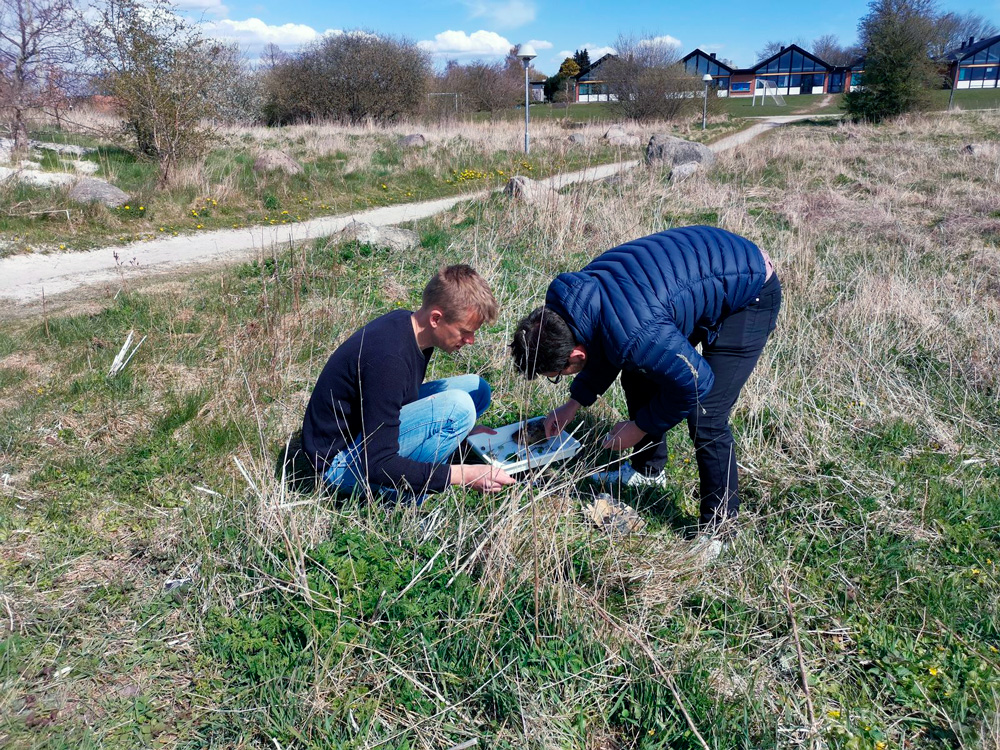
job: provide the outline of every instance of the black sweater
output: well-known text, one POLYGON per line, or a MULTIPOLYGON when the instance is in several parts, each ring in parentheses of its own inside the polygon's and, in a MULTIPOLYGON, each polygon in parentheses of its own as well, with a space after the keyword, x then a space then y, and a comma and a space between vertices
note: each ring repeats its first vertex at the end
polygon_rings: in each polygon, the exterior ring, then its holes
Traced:
POLYGON ((410 311, 397 310, 375 319, 357 331, 334 351, 320 375, 307 407, 303 423, 303 446, 318 470, 325 471, 327 461, 352 444, 359 436, 364 435, 364 452, 361 464, 367 484, 388 487, 407 485, 417 491, 441 491, 449 485, 451 467, 410 460, 399 455, 400 410, 403 406, 416 400, 433 350, 419 350, 412 326, 410 311))

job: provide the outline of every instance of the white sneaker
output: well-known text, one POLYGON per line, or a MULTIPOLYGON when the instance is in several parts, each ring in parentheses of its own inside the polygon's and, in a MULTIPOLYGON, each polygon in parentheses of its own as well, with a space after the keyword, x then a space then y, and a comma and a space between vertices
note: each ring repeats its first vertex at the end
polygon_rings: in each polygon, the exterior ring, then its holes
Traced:
POLYGON ((610 488, 622 487, 641 488, 653 487, 663 489, 667 488, 667 478, 662 471, 654 476, 648 476, 635 470, 630 463, 623 463, 619 469, 613 470, 596 472, 588 476, 591 481, 610 488))

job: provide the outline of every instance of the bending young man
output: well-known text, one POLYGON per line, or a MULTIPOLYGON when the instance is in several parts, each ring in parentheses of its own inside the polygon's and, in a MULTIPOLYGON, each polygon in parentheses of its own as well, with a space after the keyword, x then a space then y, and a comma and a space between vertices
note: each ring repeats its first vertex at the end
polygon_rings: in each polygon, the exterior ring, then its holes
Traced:
POLYGON ((398 492, 417 498, 453 485, 469 486, 484 492, 495 492, 514 481, 503 471, 481 465, 449 465, 449 458, 490 404, 490 387, 480 376, 472 374, 423 383, 433 349, 453 353, 474 342, 477 329, 497 318, 497 304, 487 283, 467 264, 442 268, 427 284, 419 311, 396 310, 377 318, 354 333, 332 353, 315 386, 303 419, 302 446, 328 487, 348 493, 358 487, 375 492, 398 492))
POLYGON ((635 449, 628 464, 615 471, 597 473, 593 478, 608 485, 664 485, 662 472, 668 456, 663 435, 685 417, 695 446, 700 479, 700 527, 711 534, 726 519, 736 517, 739 506, 737 463, 729 420, 730 412, 775 326, 781 302, 781 286, 768 256, 750 241, 719 228, 700 226, 665 231, 610 249, 577 273, 563 273, 550 284, 544 305, 520 321, 511 347, 516 366, 529 380, 539 374, 552 378, 574 374, 569 400, 546 417, 547 434, 555 434, 574 418, 580 406, 589 406, 610 387, 620 372, 630 419, 615 424, 604 445, 615 450, 635 449))

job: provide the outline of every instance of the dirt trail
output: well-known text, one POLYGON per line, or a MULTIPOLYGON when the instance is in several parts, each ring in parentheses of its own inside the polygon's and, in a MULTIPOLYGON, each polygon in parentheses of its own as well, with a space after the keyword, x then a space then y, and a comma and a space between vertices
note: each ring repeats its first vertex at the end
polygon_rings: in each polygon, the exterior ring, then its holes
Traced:
MULTIPOLYGON (((34 307, 44 298, 63 297, 76 288, 180 271, 201 265, 241 260, 258 256, 274 247, 332 235, 355 220, 381 226, 393 225, 424 218, 446 211, 460 202, 479 199, 490 193, 485 190, 452 197, 360 211, 352 214, 320 218, 289 225, 259 226, 236 230, 220 230, 79 252, 17 255, 0 260, 0 298, 22 306, 34 307)), ((592 182, 637 166, 637 159, 553 176, 539 181, 557 189, 578 182, 592 182)), ((807 116, 781 116, 770 118, 711 145, 713 151, 720 152, 739 146, 764 132, 807 116)))

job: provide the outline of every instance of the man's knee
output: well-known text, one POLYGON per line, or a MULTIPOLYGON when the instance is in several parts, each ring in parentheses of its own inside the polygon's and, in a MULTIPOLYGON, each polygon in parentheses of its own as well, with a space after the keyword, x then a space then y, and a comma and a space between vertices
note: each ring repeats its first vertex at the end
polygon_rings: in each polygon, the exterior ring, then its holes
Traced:
POLYGON ((492 389, 488 382, 480 376, 476 376, 478 379, 478 386, 472 394, 471 393, 477 418, 485 413, 491 403, 492 389))
POLYGON ((443 411, 444 409, 447 428, 454 434, 460 434, 464 435, 471 431, 477 421, 477 406, 472 394, 461 390, 451 390, 438 395, 443 411))

